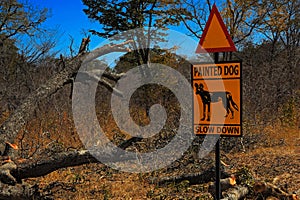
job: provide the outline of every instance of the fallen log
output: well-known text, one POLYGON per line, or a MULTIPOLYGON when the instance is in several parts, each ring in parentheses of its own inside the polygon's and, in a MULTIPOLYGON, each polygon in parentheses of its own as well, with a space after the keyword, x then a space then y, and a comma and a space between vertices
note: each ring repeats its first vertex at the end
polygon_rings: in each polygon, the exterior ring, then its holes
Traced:
POLYGON ((3 200, 11 200, 11 199, 15 200, 34 199, 39 199, 40 196, 37 185, 32 186, 25 183, 12 186, 10 185, 4 184, 0 182, 0 199, 3 200))
POLYGON ((0 167, 0 182, 2 182, 6 184, 13 185, 15 185, 17 181, 15 177, 11 175, 11 171, 15 170, 17 169, 17 165, 13 162, 12 161, 8 161, 8 162, 4 164, 1 166, 0 167))
MULTIPOLYGON (((221 192, 224 191, 228 190, 230 188, 234 187, 236 184, 236 179, 234 175, 231 175, 233 176, 223 179, 221 179, 220 182, 221 192)), ((215 182, 211 182, 209 185, 208 190, 208 192, 214 196, 215 196, 216 188, 216 186, 215 182)))
POLYGON ((240 185, 236 185, 235 187, 231 188, 227 191, 223 193, 223 199, 221 200, 238 200, 244 198, 249 192, 249 191, 248 187, 240 185))
MULTIPOLYGON (((150 182, 155 183, 159 185, 162 185, 168 183, 179 183, 185 180, 189 181, 189 184, 193 185, 196 184, 201 184, 210 182, 214 180, 215 176, 215 169, 213 168, 209 168, 209 169, 203 172, 187 174, 183 174, 175 176, 170 176, 159 178, 154 178, 150 179, 150 182)), ((221 172, 221 178, 224 178, 229 176, 226 172, 222 171, 221 172)))
POLYGON ((286 191, 285 191, 273 184, 266 182, 261 182, 261 181, 255 183, 253 188, 255 192, 260 194, 264 197, 266 198, 271 196, 280 199, 286 199, 295 200, 299 200, 299 196, 295 194, 291 194, 286 191))
POLYGON ((11 170, 11 175, 17 179, 17 180, 21 180, 25 178, 31 178, 43 176, 48 174, 56 170, 63 168, 74 166, 78 166, 83 164, 94 163, 99 163, 100 161, 96 159, 93 155, 101 154, 101 162, 119 162, 133 160, 137 158, 133 156, 124 156, 121 151, 109 152, 103 152, 97 151, 92 153, 87 150, 79 150, 81 151, 76 151, 64 152, 42 159, 36 162, 28 161, 30 162, 22 161, 21 163, 17 163, 17 167, 11 170))
POLYGON ((4 160, 2 164, 0 161, 0 182, 5 183, 10 185, 14 185, 18 182, 20 183, 22 179, 29 178, 33 178, 43 176, 48 174, 56 170, 63 168, 82 165, 83 164, 96 163, 100 162, 97 158, 101 158, 101 162, 104 162, 114 163, 119 162, 136 160, 137 158, 132 155, 125 156, 124 151, 120 149, 120 144, 118 147, 110 152, 106 150, 99 151, 99 149, 93 150, 77 150, 58 153, 53 155, 49 157, 42 157, 35 161, 27 159, 13 160, 7 159, 1 156, 0 155, 0 159, 4 160))
POLYGON ((46 175, 61 168, 63 168, 85 164, 92 163, 99 163, 100 161, 95 158, 94 155, 98 155, 101 156, 101 162, 117 162, 133 160, 137 158, 134 156, 125 156, 121 150, 117 149, 111 152, 106 151, 101 153, 98 149, 95 152, 86 150, 78 150, 66 152, 59 153, 54 155, 50 157, 42 158, 37 161, 29 160, 18 160, 14 161, 10 160, 5 160, 0 167, 0 199, 12 199, 16 200, 31 199, 37 199, 41 196, 38 192, 38 187, 32 186, 22 182, 22 179, 38 177, 46 175))

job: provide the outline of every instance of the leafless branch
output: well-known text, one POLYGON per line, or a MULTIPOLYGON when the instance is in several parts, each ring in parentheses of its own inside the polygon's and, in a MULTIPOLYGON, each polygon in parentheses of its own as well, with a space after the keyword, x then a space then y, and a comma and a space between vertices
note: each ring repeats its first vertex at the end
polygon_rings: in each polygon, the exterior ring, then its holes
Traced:
POLYGON ((127 52, 131 50, 124 46, 132 41, 127 41, 120 44, 110 45, 106 45, 97 49, 92 52, 79 54, 78 56, 66 63, 66 67, 63 69, 44 84, 42 85, 29 95, 7 120, 1 125, 0 130, 0 151, 3 152, 5 145, 4 145, 6 141, 12 142, 16 138, 17 134, 20 130, 25 124, 33 113, 37 106, 37 102, 44 99, 57 91, 64 86, 65 83, 68 82, 79 69, 83 63, 89 62, 103 55, 113 52, 127 52))

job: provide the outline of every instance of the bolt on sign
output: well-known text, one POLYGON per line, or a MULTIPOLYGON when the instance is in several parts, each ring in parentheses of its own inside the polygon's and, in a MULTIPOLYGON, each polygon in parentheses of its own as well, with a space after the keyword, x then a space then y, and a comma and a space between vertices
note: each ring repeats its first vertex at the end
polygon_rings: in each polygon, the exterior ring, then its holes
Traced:
POLYGON ((197 135, 218 134, 224 136, 241 136, 242 132, 242 116, 241 109, 242 111, 241 92, 242 91, 241 84, 241 61, 228 61, 230 62, 207 63, 201 63, 192 65, 192 71, 193 101, 193 122, 194 133, 197 135))

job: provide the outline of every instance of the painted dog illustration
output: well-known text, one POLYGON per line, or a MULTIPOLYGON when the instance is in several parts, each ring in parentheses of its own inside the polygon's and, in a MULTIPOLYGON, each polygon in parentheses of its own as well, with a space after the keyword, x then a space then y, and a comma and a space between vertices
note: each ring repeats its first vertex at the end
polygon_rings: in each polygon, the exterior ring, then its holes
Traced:
POLYGON ((232 106, 235 110, 239 111, 239 109, 237 105, 233 100, 231 93, 227 91, 217 92, 210 92, 203 89, 204 87, 205 86, 201 83, 199 84, 195 83, 196 93, 196 95, 200 95, 203 105, 203 118, 201 118, 201 121, 204 121, 206 117, 206 106, 207 108, 207 121, 210 121, 210 109, 211 103, 222 101, 223 105, 226 110, 227 113, 225 117, 227 117, 231 112, 231 119, 235 118, 234 117, 234 111, 232 108, 232 106))

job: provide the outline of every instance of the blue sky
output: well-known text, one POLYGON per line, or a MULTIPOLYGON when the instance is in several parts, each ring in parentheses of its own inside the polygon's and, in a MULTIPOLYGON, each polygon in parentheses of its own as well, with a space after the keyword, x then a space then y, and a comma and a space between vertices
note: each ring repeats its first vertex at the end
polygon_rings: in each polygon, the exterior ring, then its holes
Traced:
MULTIPOLYGON (((101 25, 97 22, 91 20, 87 17, 83 11, 85 7, 81 0, 30 0, 29 3, 40 8, 49 8, 49 16, 46 21, 43 25, 44 28, 49 29, 54 29, 57 31, 58 39, 57 47, 54 49, 60 51, 59 53, 65 54, 69 54, 69 46, 71 42, 70 36, 74 37, 74 46, 78 48, 81 42, 81 39, 85 36, 84 32, 88 34, 88 30, 92 29, 101 30, 101 25)), ((91 35, 91 42, 89 46, 90 50, 91 50, 98 46, 105 39, 91 35)), ((172 27, 176 30, 179 28, 172 27)))
MULTIPOLYGON (((92 29, 101 30, 101 25, 97 22, 91 20, 87 17, 83 11, 85 7, 81 0, 29 0, 29 3, 40 8, 49 8, 49 16, 46 21, 43 25, 44 28, 49 29, 55 29, 57 32, 57 45, 54 50, 59 52, 57 54, 70 55, 69 46, 71 42, 70 37, 74 38, 74 47, 77 52, 82 38, 87 36, 84 33, 91 35, 91 40, 89 47, 90 50, 92 50, 98 46, 105 39, 89 34, 88 30, 92 29)), ((181 35, 177 33, 173 32, 172 35, 171 43, 166 46, 173 44, 181 47, 177 51, 177 53, 183 53, 183 56, 187 57, 193 55, 197 44, 199 39, 185 37, 187 35, 181 35), (190 39, 194 39, 193 43, 190 39)), ((177 27, 169 27, 172 29, 181 32, 185 30, 177 27)), ((103 58, 109 63, 116 58, 103 58)))
MULTIPOLYGON (((51 29, 57 30, 58 34, 58 43, 56 49, 61 51, 61 53, 68 53, 68 47, 71 41, 70 36, 74 37, 75 42, 74 46, 77 47, 80 45, 81 39, 85 36, 84 32, 88 33, 88 29, 100 29, 101 27, 97 22, 93 22, 89 19, 87 17, 83 11, 84 7, 81 0, 30 0, 29 3, 40 8, 49 8, 49 16, 47 20, 43 25, 43 27, 51 29)), ((103 40, 98 37, 92 35, 92 40, 90 44, 90 49, 94 48, 103 40)))
MULTIPOLYGON (((69 48, 71 41, 70 37, 74 38, 74 46, 75 50, 78 50, 82 38, 87 36, 84 33, 91 35, 91 41, 89 47, 90 50, 92 50, 98 46, 104 39, 92 35, 87 31, 91 29, 101 30, 101 25, 97 22, 91 20, 87 17, 83 11, 85 7, 81 0, 29 0, 29 3, 40 8, 49 8, 49 16, 46 21, 43 25, 44 28, 49 29, 53 29, 57 31, 57 45, 55 48, 55 50, 59 51, 59 54, 67 55, 70 53, 69 48)), ((172 29, 183 33, 184 29, 181 27, 169 27, 172 29)))
MULTIPOLYGON (((91 41, 89 47, 90 50, 92 50, 100 44, 104 39, 92 35, 87 31, 91 29, 101 30, 101 25, 97 22, 91 20, 87 17, 83 11, 85 7, 81 0, 29 0, 29 3, 40 8, 49 8, 49 16, 46 21, 43 25, 44 28, 49 29, 53 29, 57 31, 57 47, 54 49, 60 51, 59 53, 65 54, 69 54, 69 46, 71 42, 71 37, 74 38, 74 47, 77 51, 83 37, 86 37, 85 33, 91 35, 91 41)), ((170 27, 173 29, 181 32, 186 33, 183 27, 170 27)))

